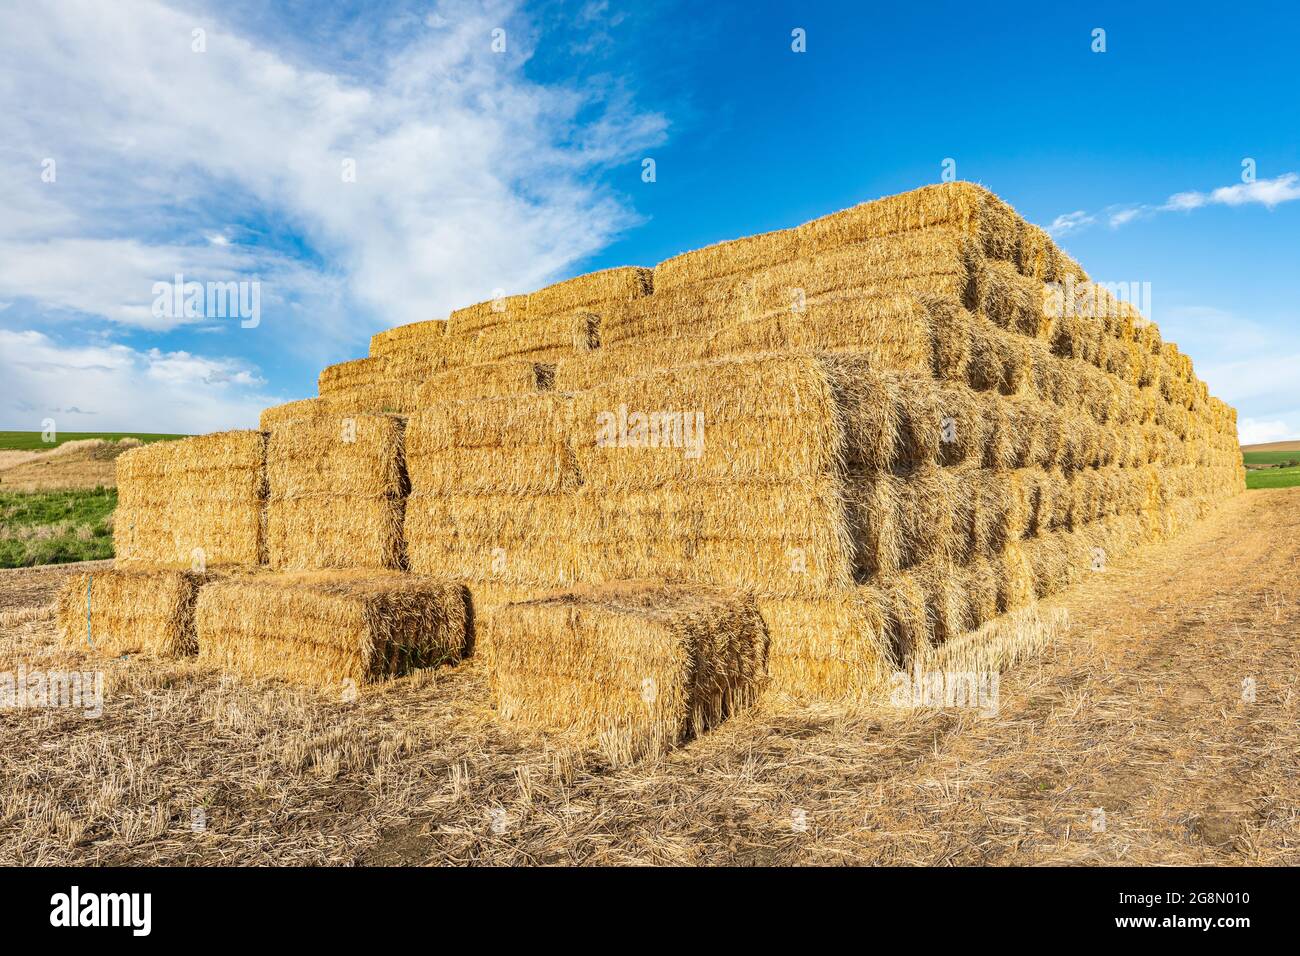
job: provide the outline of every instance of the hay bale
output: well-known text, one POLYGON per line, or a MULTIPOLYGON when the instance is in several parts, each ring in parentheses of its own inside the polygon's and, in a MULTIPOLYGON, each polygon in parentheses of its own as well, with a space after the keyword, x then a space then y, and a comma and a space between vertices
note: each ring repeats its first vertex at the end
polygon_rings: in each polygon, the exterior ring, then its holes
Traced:
POLYGON ((195 615, 200 662, 258 677, 270 677, 325 687, 349 681, 361 684, 407 673, 414 669, 459 662, 465 652, 468 629, 468 595, 463 585, 422 576, 377 572, 320 572, 264 575, 249 579, 211 582, 200 588, 195 615))
POLYGON ((520 360, 476 364, 438 373, 427 379, 417 390, 417 406, 424 408, 446 401, 458 401, 511 396, 553 390, 556 373, 556 364, 520 360))
POLYGON ((877 370, 895 369, 928 370, 932 360, 930 311, 913 296, 847 289, 799 301, 797 310, 788 305, 759 314, 733 318, 706 339, 713 355, 723 357, 778 351, 850 352, 869 360, 877 370))
POLYGON ((574 555, 576 581, 608 582, 631 576, 723 585, 747 589, 766 596, 809 596, 842 591, 854 585, 855 546, 845 512, 839 479, 815 476, 780 482, 725 483, 716 485, 671 482, 643 489, 619 489, 612 494, 590 484, 574 497, 577 515, 563 548, 574 555))
POLYGON ((555 363, 555 376, 552 387, 559 392, 576 392, 586 390, 618 380, 638 377, 662 369, 705 361, 719 357, 713 338, 676 337, 669 339, 606 345, 594 351, 559 359, 555 363))
POLYGON ((67 647, 80 649, 101 657, 119 657, 125 654, 141 653, 172 657, 193 655, 197 649, 194 621, 194 608, 200 585, 206 576, 195 572, 168 570, 112 570, 75 574, 65 581, 58 594, 56 620, 61 642, 67 647))
POLYGON ((971 183, 955 182, 929 186, 862 204, 847 210, 814 220, 794 230, 801 249, 813 254, 847 244, 938 226, 948 226, 962 236, 971 254, 980 254, 995 259, 1018 261, 1021 238, 1020 221, 1013 210, 990 192, 971 183))
POLYGON ((269 566, 281 569, 362 568, 401 568, 404 561, 401 525, 407 484, 403 454, 404 420, 396 416, 358 415, 320 418, 281 425, 270 433, 267 449, 267 549, 269 566))
POLYGON ((633 346, 654 348, 676 340, 702 340, 731 323, 749 316, 754 310, 752 288, 747 280, 726 277, 671 289, 656 289, 652 296, 606 306, 601 314, 600 337, 601 349, 633 346))
POLYGON ((435 352, 445 335, 447 323, 445 319, 433 319, 391 328, 377 333, 371 337, 369 351, 370 357, 379 357, 399 349, 418 349, 435 352))
POLYGON ((527 315, 532 316, 548 314, 568 314, 576 312, 599 312, 607 305, 632 301, 650 296, 654 290, 652 270, 640 267, 618 267, 582 275, 544 288, 526 296, 527 315))
POLYGON ((756 479, 773 481, 831 472, 842 455, 843 434, 836 417, 835 397, 823 365, 813 356, 776 354, 743 359, 727 359, 656 371, 640 378, 622 380, 576 394, 574 404, 574 452, 585 482, 601 489, 651 487, 671 481, 717 482, 756 479))
POLYGON ((289 402, 262 410, 259 419, 259 429, 264 432, 270 432, 273 428, 295 422, 311 421, 333 413, 345 414, 347 409, 340 407, 344 404, 335 398, 318 397, 289 402))
POLYGON ((753 599, 728 589, 670 586, 655 582, 623 582, 500 607, 483 622, 488 635, 492 687, 499 717, 562 735, 584 746, 600 749, 612 764, 621 765, 663 753, 706 731, 755 699, 765 683, 768 633, 753 599))
POLYGON ((367 357, 335 364, 325 367, 318 376, 318 390, 320 395, 325 396, 368 386, 385 376, 388 361, 387 357, 367 357))
POLYGON ((553 588, 571 585, 577 580, 576 499, 572 494, 540 494, 532 495, 438 493, 413 495, 407 499, 403 526, 409 566, 413 572, 444 575, 469 582, 489 582, 503 585, 553 588))
POLYGON ((778 230, 771 232, 720 243, 684 253, 664 261, 655 266, 653 284, 656 295, 682 287, 723 278, 746 277, 761 269, 799 256, 798 236, 794 230, 778 230))
POLYGON ((259 564, 265 555, 264 520, 266 490, 264 433, 256 431, 228 431, 171 442, 152 443, 132 450, 117 458, 118 507, 114 519, 114 548, 119 567, 131 564, 203 568, 222 564, 259 564))
POLYGON ((850 701, 867 696, 887 679, 889 672, 896 666, 886 643, 886 619, 879 592, 873 587, 861 586, 817 599, 785 598, 758 598, 757 603, 771 639, 768 667, 771 691, 800 702, 819 701, 850 701))

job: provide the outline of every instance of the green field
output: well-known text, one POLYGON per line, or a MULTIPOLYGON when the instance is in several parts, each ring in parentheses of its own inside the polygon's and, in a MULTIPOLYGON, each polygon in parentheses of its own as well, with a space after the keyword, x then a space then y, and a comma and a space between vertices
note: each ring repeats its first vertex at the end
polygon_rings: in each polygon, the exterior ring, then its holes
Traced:
POLYGON ((89 439, 119 440, 125 437, 131 437, 146 443, 183 438, 185 435, 149 433, 86 432, 56 432, 56 440, 52 442, 42 441, 42 431, 0 431, 0 449, 47 451, 69 441, 89 439))
POLYGON ((0 494, 0 567, 8 568, 109 558, 113 556, 111 516, 117 502, 117 494, 115 489, 97 489, 92 491, 61 491, 0 494))
MULTIPOLYGON (((1246 481, 1247 489, 1270 488, 1279 488, 1300 486, 1300 466, 1285 467, 1247 472, 1246 481)), ((1300 451, 1261 451, 1243 453, 1243 459, 1246 465, 1273 465, 1293 461, 1300 461, 1300 451)))
POLYGON ((1252 451, 1243 453, 1244 462, 1248 465, 1255 464, 1276 464, 1288 461, 1300 461, 1300 450, 1292 450, 1288 451, 1252 451))

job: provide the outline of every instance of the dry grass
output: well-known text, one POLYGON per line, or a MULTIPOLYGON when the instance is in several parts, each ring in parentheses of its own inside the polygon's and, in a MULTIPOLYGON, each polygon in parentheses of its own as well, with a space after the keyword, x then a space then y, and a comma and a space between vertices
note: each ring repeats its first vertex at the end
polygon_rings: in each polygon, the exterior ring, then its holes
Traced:
MULTIPOLYGON (((51 622, 32 621, 0 631, 0 666, 103 668, 107 711, 98 721, 65 711, 13 711, 0 726, 0 860, 28 864, 944 864, 1297 865, 1300 838, 1297 719, 1300 608, 1291 581, 1300 550, 1300 494, 1287 490, 1241 496, 1173 544, 1147 546, 1047 604, 1069 610, 1071 625, 1041 654, 1001 676, 997 713, 878 706, 855 714, 821 707, 791 708, 768 699, 662 760, 614 771, 492 718, 485 671, 477 664, 417 674, 365 689, 357 699, 222 673, 197 661, 117 660, 98 663, 58 644, 51 622), (1254 702, 1242 700, 1246 677, 1256 681, 1254 702), (1094 831, 1095 809, 1105 809, 1106 830, 1094 831)), ((14 598, 40 606, 53 596, 45 570, 0 573, 0 607, 14 598)))
POLYGON ((138 439, 128 437, 114 441, 91 439, 69 441, 47 452, 0 452, 0 486, 6 491, 35 491, 42 490, 111 488, 116 484, 116 458, 142 444, 138 439), (5 459, 6 454, 21 457, 5 459))

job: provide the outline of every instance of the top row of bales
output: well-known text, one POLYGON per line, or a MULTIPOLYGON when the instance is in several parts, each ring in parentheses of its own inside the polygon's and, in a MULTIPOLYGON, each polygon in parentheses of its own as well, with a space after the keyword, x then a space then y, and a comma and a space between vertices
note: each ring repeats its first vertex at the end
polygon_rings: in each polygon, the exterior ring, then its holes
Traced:
POLYGON ((626 346, 657 346, 688 360, 708 357, 698 347, 713 326, 738 325, 727 353, 736 354, 764 350, 764 344, 786 348, 801 335, 826 327, 807 341, 809 347, 824 348, 861 326, 861 308, 900 308, 889 300, 936 289, 938 271, 948 275, 945 287, 958 297, 969 296, 971 263, 984 258, 1004 262, 1020 274, 1045 281, 1087 280, 1079 266, 1058 250, 1044 231, 1021 220, 1006 204, 978 186, 962 183, 928 187, 869 203, 789 229, 714 245, 666 260, 652 270, 632 267, 590 273, 526 295, 504 296, 454 311, 447 320, 431 320, 384 331, 371 338, 371 356, 327 368, 319 379, 321 405, 348 411, 410 413, 428 399, 418 393, 421 384, 441 372, 510 360, 542 364, 588 354, 594 358, 626 346), (792 288, 809 296, 808 313, 794 323, 785 320, 792 288), (931 264, 925 277, 894 274, 896 265, 920 258, 931 264), (735 286, 738 279, 753 280, 744 292, 759 307, 741 306, 735 286))

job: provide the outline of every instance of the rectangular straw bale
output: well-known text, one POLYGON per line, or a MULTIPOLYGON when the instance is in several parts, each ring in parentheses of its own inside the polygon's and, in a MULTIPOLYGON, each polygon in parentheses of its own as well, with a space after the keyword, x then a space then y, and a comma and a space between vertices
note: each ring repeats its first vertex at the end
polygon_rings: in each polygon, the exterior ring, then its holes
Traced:
POLYGON ((452 369, 472 365, 510 360, 525 360, 539 362, 553 362, 586 348, 590 333, 586 315, 574 315, 531 321, 512 326, 501 326, 459 336, 449 336, 445 358, 445 368, 452 369))
POLYGON ((564 736, 581 746, 601 750, 611 764, 621 765, 662 754, 709 729, 755 700, 765 685, 769 637, 753 598, 720 588, 686 587, 634 581, 579 589, 552 597, 500 607, 487 621, 491 684, 499 717, 564 736))
POLYGON ((548 393, 437 403, 409 418, 405 447, 407 466, 413 494, 468 493, 548 494, 574 489, 579 479, 569 441, 574 429, 572 401, 569 395, 548 393))
POLYGON ((264 554, 264 512, 266 491, 264 434, 257 431, 227 431, 170 442, 157 442, 126 452, 117 459, 116 468, 119 503, 114 519, 114 546, 118 566, 133 564, 185 567, 259 563, 264 554))
POLYGON ((777 230, 708 246, 684 253, 659 263, 654 269, 653 286, 656 294, 691 284, 725 277, 748 276, 759 270, 794 258, 799 255, 798 239, 795 230, 777 230))
POLYGON ((443 401, 465 400, 500 397, 550 390, 554 382, 556 363, 544 363, 525 360, 508 360, 499 362, 480 363, 438 373, 425 380, 417 392, 418 405, 421 409, 443 401))
POLYGON ((974 252, 996 259, 1018 261, 1021 238, 1021 221, 1010 207, 988 191, 971 183, 955 182, 929 186, 855 206, 847 210, 811 221, 795 230, 805 255, 847 244, 934 226, 947 225, 960 231, 974 252))
POLYGON ((280 425, 298 421, 309 421, 328 414, 336 408, 343 414, 347 410, 339 407, 342 403, 326 398, 318 397, 294 401, 267 408, 260 413, 259 426, 261 431, 268 432, 280 425))
POLYGON ((797 309, 786 308, 736 320, 708 338, 717 355, 736 356, 758 352, 808 350, 822 352, 850 352, 868 357, 877 369, 928 370, 933 362, 930 312, 914 296, 844 294, 835 293, 799 302, 797 309))
POLYGON ((647 487, 673 480, 728 481, 751 479, 775 480, 828 473, 842 460, 844 439, 826 369, 812 356, 769 355, 743 359, 728 359, 668 369, 594 388, 575 397, 574 449, 585 481, 599 488, 647 487))
POLYGON ((566 314, 581 310, 599 312, 608 304, 626 302, 650 296, 653 291, 653 270, 639 267, 619 267, 585 274, 547 287, 527 295, 527 315, 566 314))
POLYGON ((325 367, 318 376, 318 392, 323 396, 369 385, 385 376, 388 361, 387 357, 368 357, 346 361, 325 367))
POLYGON ((622 379, 641 377, 659 370, 681 365, 693 364, 722 356, 713 337, 677 337, 662 341, 651 339, 644 341, 604 347, 587 353, 558 359, 555 363, 554 391, 562 392, 579 392, 622 379))
POLYGON ((472 582, 490 581, 505 585, 553 587, 571 585, 576 578, 577 550, 575 543, 575 497, 571 494, 529 495, 436 493, 411 495, 406 501, 404 532, 410 569, 416 573, 441 574, 472 582))
POLYGON ((874 239, 870 242, 849 244, 806 255, 759 270, 751 279, 755 305, 759 312, 774 310, 787 311, 801 300, 812 302, 826 297, 865 298, 925 290, 937 292, 944 291, 959 299, 966 284, 970 261, 963 248, 963 235, 951 227, 937 226, 874 239))
POLYGON ((174 570, 130 570, 115 569, 73 575, 64 582, 57 599, 56 620, 62 644, 102 657, 119 657, 125 654, 144 653, 159 656, 184 656, 196 653, 197 647, 194 624, 194 605, 204 574, 174 570))
POLYGON ((669 289, 656 289, 652 296, 606 305, 601 313, 600 330, 601 348, 607 348, 636 343, 657 346, 676 338, 697 339, 754 313, 752 283, 731 276, 669 289))
POLYGON ((450 313, 443 337, 448 340, 466 338, 482 330, 498 326, 522 325, 531 318, 528 309, 528 296, 524 294, 499 297, 454 310, 450 313))
POLYGON ((384 356, 386 364, 385 371, 385 378, 403 382, 417 387, 427 379, 444 371, 447 365, 446 356, 438 352, 405 346, 398 346, 384 356))
POLYGON ((407 488, 403 450, 404 420, 396 416, 359 415, 329 416, 279 426, 271 433, 267 448, 268 501, 267 506, 267 548, 269 565, 284 569, 335 568, 400 568, 402 564, 402 504, 407 488))
POLYGON ((422 576, 390 572, 332 572, 263 575, 251 579, 208 583, 200 589, 195 614, 200 661, 253 676, 277 678, 334 688, 349 680, 362 685, 417 669, 460 661, 466 649, 469 597, 463 585, 422 576))
POLYGON ((303 497, 272 498, 268 501, 267 530, 268 563, 272 568, 292 570, 339 568, 376 568, 401 569, 405 563, 402 530, 405 499, 379 496, 320 495, 303 497))
POLYGON ((759 598, 757 603, 772 640, 768 663, 770 691, 800 702, 859 699, 882 685, 896 665, 886 642, 886 617, 879 592, 872 587, 860 586, 815 600, 795 598, 759 598))
POLYGON ((1005 614, 1026 606, 1036 599, 1034 570, 1024 546, 1028 543, 1027 539, 1008 546, 1001 554, 994 557, 990 562, 995 569, 997 584, 997 608, 999 613, 1005 614))
POLYGON ((436 349, 444 336, 447 324, 445 319, 434 319, 412 323, 384 330, 371 337, 369 351, 371 358, 385 355, 397 348, 409 348, 436 349))
POLYGON ((931 645, 940 645, 955 639, 975 626, 970 604, 972 590, 967 569, 942 558, 933 558, 901 573, 913 577, 924 596, 931 629, 931 645))
POLYGON ((1014 263, 989 261, 972 270, 974 288, 972 293, 977 313, 1005 330, 1034 338, 1045 336, 1050 326, 1050 320, 1044 307, 1044 296, 1042 283, 1021 274, 1014 263))
POLYGON ((773 596, 821 594, 853 586, 856 545, 846 518, 841 485, 837 478, 815 477, 783 482, 751 482, 713 486, 692 482, 663 484, 651 489, 622 489, 610 494, 588 485, 576 496, 577 524, 569 548, 577 550, 577 580, 610 581, 630 576, 719 583, 773 596))
POLYGON ((884 622, 884 641, 889 650, 889 656, 896 666, 903 666, 917 654, 922 653, 932 642, 934 626, 932 622, 925 592, 917 575, 903 571, 880 576, 873 584, 878 594, 884 622))

